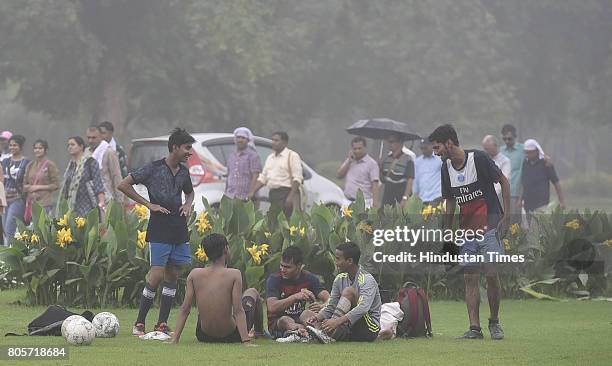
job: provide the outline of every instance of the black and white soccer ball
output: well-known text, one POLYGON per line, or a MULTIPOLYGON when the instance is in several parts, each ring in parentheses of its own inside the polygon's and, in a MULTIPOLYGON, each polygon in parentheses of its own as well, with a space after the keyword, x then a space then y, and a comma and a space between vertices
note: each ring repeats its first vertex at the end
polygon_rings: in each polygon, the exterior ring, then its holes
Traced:
POLYGON ((87 319, 83 318, 84 319, 77 319, 69 323, 66 329, 66 339, 69 344, 77 346, 88 345, 92 343, 94 339, 96 334, 93 326, 87 319))
POLYGON ((62 338, 67 339, 66 328, 67 330, 68 325, 72 323, 73 321, 81 319, 86 320, 83 316, 79 315, 71 315, 63 321, 61 329, 62 338))
POLYGON ((114 337, 118 334, 119 330, 119 322, 116 316, 109 312, 101 312, 96 315, 92 321, 92 324, 95 330, 96 337, 103 338, 110 338, 114 337))

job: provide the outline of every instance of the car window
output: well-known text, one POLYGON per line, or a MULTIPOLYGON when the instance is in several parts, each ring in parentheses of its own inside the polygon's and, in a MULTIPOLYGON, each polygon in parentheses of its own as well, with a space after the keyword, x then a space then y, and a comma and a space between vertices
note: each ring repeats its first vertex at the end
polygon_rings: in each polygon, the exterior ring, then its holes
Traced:
POLYGON ((132 171, 154 161, 164 158, 168 153, 167 143, 162 141, 154 141, 145 143, 139 142, 134 144, 130 152, 129 165, 129 170, 132 171))
MULTIPOLYGON (((234 152, 236 148, 233 143, 219 143, 211 145, 206 145, 207 148, 218 161, 225 166, 228 159, 232 152, 234 152)), ((263 166, 265 163, 266 159, 273 151, 271 147, 264 145, 256 144, 256 150, 261 160, 263 166)), ((310 179, 312 175, 309 169, 303 164, 303 175, 305 180, 310 179)))

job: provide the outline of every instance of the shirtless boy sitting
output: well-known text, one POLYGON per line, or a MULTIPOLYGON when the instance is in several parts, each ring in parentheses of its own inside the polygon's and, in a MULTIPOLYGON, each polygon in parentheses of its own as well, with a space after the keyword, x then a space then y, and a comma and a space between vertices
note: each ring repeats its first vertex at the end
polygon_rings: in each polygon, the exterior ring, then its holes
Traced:
POLYGON ((247 289, 242 295, 242 276, 240 270, 225 267, 230 256, 228 243, 225 237, 219 234, 211 234, 203 240, 203 246, 210 263, 206 268, 194 268, 187 277, 186 292, 184 301, 178 312, 175 331, 172 343, 178 343, 195 296, 199 314, 196 330, 196 337, 200 342, 223 343, 246 343, 250 342, 249 332, 254 324, 256 333, 263 333, 263 314, 262 303, 258 291, 253 288, 247 289))

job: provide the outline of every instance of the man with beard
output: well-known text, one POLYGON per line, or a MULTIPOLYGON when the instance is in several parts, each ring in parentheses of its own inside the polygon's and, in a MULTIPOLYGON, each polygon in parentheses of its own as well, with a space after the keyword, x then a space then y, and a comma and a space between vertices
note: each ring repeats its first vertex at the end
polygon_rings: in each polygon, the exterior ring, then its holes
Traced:
POLYGON ((452 228, 456 202, 460 208, 460 229, 483 232, 483 237, 476 235, 466 240, 460 249, 461 255, 477 256, 482 255, 485 259, 485 263, 463 261, 466 299, 470 324, 470 328, 459 339, 483 339, 479 315, 481 265, 484 269, 487 282, 487 293, 490 310, 489 329, 492 338, 498 340, 504 339, 504 333, 499 323, 499 310, 501 294, 500 282, 495 264, 487 262, 491 253, 504 254, 504 249, 501 241, 507 229, 508 218, 506 213, 510 211, 510 188, 508 180, 485 152, 478 150, 464 150, 460 147, 456 131, 452 126, 447 124, 439 127, 428 137, 433 144, 433 150, 443 161, 441 174, 442 196, 446 201, 445 228, 452 228), (494 188, 494 183, 500 183, 504 207, 502 209, 494 188))

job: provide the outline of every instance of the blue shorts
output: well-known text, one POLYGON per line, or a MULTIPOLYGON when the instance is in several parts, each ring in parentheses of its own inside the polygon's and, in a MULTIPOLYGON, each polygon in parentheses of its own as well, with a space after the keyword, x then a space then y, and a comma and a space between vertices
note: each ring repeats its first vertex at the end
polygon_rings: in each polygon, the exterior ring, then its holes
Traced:
POLYGON ((484 258, 484 262, 460 262, 460 265, 469 267, 481 265, 483 263, 489 263, 489 253, 505 254, 503 246, 497 237, 496 233, 496 229, 491 229, 484 234, 482 240, 473 239, 471 240, 466 240, 464 244, 460 248, 460 255, 482 255, 484 258))
POLYGON ((191 264, 191 252, 189 243, 177 244, 155 243, 149 243, 150 257, 150 266, 160 266, 164 267, 167 263, 171 262, 177 265, 187 265, 191 264))

